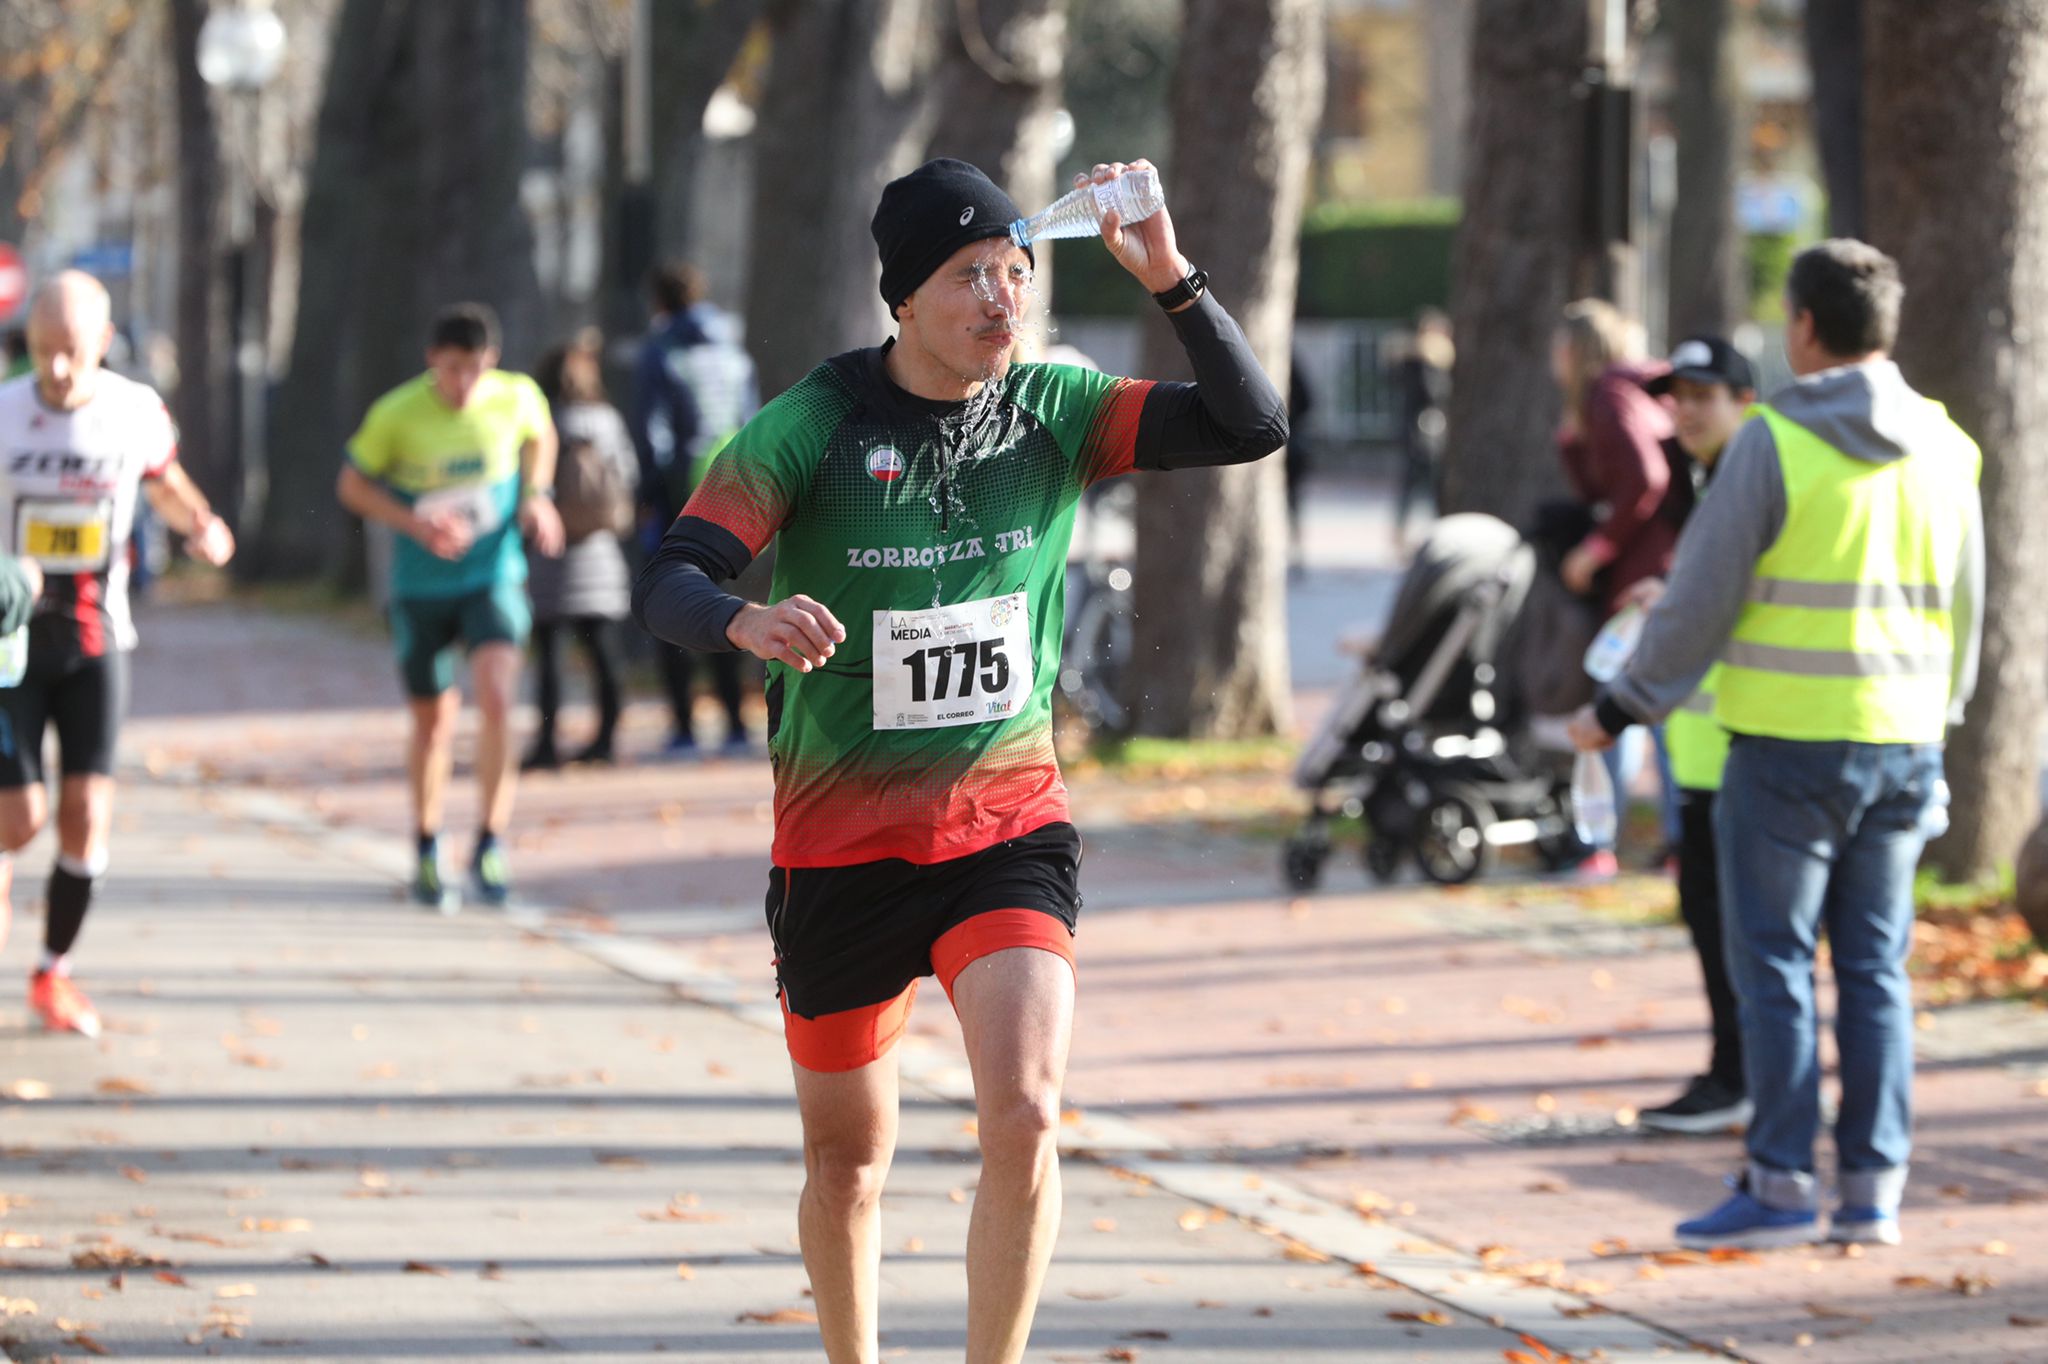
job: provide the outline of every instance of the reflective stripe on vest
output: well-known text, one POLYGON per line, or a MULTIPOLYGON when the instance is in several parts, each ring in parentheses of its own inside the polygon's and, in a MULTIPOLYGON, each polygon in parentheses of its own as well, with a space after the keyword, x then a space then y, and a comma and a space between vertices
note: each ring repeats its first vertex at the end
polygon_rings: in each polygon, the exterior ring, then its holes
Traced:
POLYGON ((1776 541, 1758 560, 1751 590, 1722 659, 1715 718, 1733 732, 1809 741, 1936 742, 1944 736, 1955 643, 1951 608, 1955 573, 1972 520, 1971 505, 1981 460, 1977 448, 1936 403, 1923 401, 1921 428, 1908 455, 1880 464, 1850 457, 1765 405, 1751 410, 1770 426, 1785 490, 1786 517, 1776 541))
POLYGON ((1666 718, 1665 738, 1674 780, 1682 790, 1719 790, 1729 747, 1729 734, 1713 718, 1721 669, 1718 663, 1704 678, 1698 690, 1666 718))

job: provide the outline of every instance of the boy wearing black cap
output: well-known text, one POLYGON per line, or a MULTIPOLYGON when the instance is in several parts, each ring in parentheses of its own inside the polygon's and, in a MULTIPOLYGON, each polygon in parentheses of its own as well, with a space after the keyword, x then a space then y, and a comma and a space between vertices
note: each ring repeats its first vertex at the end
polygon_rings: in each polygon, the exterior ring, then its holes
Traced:
MULTIPOLYGON (((1675 1100, 1640 1112, 1639 1123, 1654 1130, 1698 1134, 1724 1131, 1747 1122, 1752 1112, 1744 1076, 1737 1002, 1724 955, 1713 807, 1728 749, 1728 735, 1713 719, 1715 677, 1713 673, 1665 722, 1665 737, 1679 794, 1678 886, 1680 911, 1698 955, 1710 1010, 1712 1050, 1708 1071, 1694 1078, 1675 1100)), ((1710 482, 1718 457, 1744 421, 1756 395, 1752 366, 1732 344, 1719 337, 1694 337, 1681 342, 1671 354, 1669 370, 1646 384, 1650 392, 1672 398, 1676 434, 1666 445, 1673 462, 1673 494, 1665 504, 1683 520, 1710 482)), ((1639 585, 1634 596, 1647 608, 1663 593, 1664 581, 1655 578, 1639 585)))
MULTIPOLYGON (((1076 505, 1091 483, 1128 472, 1251 462, 1286 442, 1286 407, 1235 324, 1181 254, 1166 210, 1131 225, 1104 218, 1102 241, 1171 316, 1197 382, 1151 384, 1066 366, 1012 363, 1018 334, 1034 302, 1032 253, 1009 238, 1016 206, 974 166, 940 159, 887 186, 873 220, 882 292, 900 329, 893 341, 832 358, 769 405, 728 444, 636 585, 635 614, 653 634, 690 649, 744 649, 767 661, 777 814, 767 912, 804 1133, 807 1177, 798 1220, 826 1352, 833 1364, 872 1364, 878 1352, 879 1197, 896 1142, 898 1041, 919 978, 935 973, 955 1006, 975 1079, 983 1167, 968 1237, 968 1364, 1011 1364, 1022 1356, 1060 1215, 1056 1137, 1072 1015, 1080 849, 1052 749, 1050 692, 1059 667, 1066 554, 1076 505), (770 605, 750 604, 719 590, 774 538, 779 548, 770 605)), ((1138 163, 1099 165, 1076 184, 1108 184, 1138 163)))

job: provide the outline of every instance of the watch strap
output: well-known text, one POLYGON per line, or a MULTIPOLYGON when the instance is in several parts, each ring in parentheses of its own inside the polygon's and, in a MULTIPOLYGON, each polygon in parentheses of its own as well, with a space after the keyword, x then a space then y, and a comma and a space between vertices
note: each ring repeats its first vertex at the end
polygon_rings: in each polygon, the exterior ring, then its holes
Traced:
POLYGON ((1207 272, 1197 267, 1179 283, 1170 289, 1152 294, 1153 299, 1164 309, 1170 311, 1199 298, 1206 292, 1208 281, 1207 272))

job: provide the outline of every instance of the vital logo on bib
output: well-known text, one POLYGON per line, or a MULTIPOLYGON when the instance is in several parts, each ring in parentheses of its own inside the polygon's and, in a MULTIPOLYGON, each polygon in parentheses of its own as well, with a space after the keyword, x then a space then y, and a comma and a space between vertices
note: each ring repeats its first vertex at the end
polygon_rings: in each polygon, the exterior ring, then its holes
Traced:
POLYGON ((882 446, 869 451, 866 461, 867 471, 872 478, 881 483, 892 483, 900 479, 906 471, 906 463, 903 457, 893 446, 882 446))

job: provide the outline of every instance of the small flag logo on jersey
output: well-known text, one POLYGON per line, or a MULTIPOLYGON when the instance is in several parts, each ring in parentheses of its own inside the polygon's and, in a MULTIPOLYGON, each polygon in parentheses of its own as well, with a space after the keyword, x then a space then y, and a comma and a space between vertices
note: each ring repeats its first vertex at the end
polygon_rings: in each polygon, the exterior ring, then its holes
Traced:
POLYGON ((881 446, 870 451, 867 456, 866 465, 868 474, 877 481, 884 483, 893 483, 902 477, 906 470, 906 464, 900 453, 892 446, 881 446))

